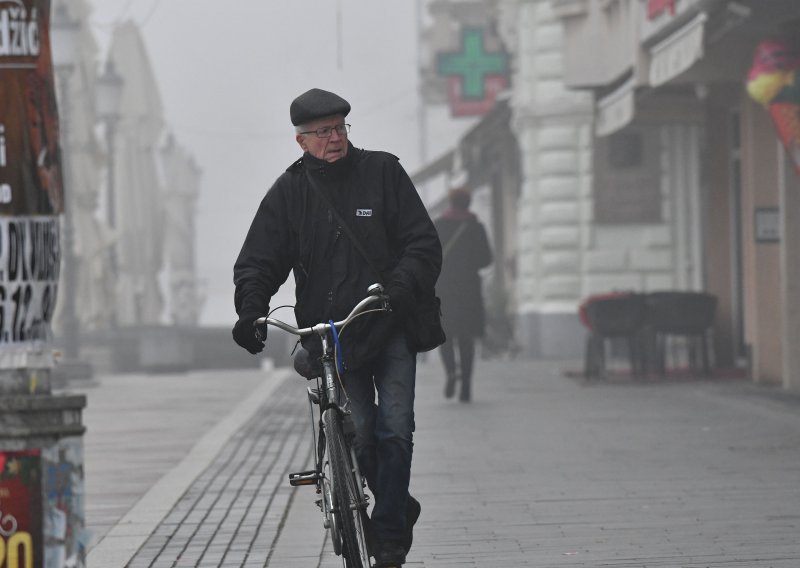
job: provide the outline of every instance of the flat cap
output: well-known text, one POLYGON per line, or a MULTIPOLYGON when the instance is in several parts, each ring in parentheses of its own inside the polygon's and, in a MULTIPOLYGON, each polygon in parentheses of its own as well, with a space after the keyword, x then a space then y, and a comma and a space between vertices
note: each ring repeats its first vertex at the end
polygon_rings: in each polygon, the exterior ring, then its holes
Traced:
POLYGON ((351 108, 350 104, 343 98, 331 92, 316 88, 312 88, 299 96, 293 100, 290 106, 290 115, 291 121, 294 126, 305 124, 317 119, 338 114, 345 116, 350 112, 351 108))

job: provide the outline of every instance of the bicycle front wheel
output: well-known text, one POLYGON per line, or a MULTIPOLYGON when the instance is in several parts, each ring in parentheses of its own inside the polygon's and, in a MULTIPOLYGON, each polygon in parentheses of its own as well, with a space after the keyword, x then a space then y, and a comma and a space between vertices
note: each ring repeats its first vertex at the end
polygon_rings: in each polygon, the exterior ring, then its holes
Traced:
POLYGON ((366 514, 366 501, 361 484, 361 478, 344 435, 341 417, 337 410, 327 409, 323 415, 323 424, 325 428, 326 440, 332 478, 331 483, 334 502, 334 514, 337 519, 342 542, 342 552, 349 568, 369 568, 369 554, 367 548, 364 521, 366 514))

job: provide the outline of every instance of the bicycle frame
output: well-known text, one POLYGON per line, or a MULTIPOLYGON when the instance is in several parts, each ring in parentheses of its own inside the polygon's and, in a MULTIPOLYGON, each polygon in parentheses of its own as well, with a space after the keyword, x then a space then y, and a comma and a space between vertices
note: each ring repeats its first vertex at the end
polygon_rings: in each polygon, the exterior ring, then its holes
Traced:
POLYGON ((301 329, 268 317, 260 318, 254 323, 256 329, 268 325, 277 327, 291 334, 302 337, 314 334, 319 337, 322 347, 322 374, 317 378, 317 389, 307 388, 311 420, 315 470, 289 474, 289 481, 292 486, 315 485, 320 498, 317 503, 323 513, 324 527, 330 531, 334 552, 347 558, 349 566, 369 568, 369 553, 363 518, 366 514, 368 499, 364 492, 365 483, 360 473, 351 441, 354 431, 346 394, 339 380, 335 360, 335 349, 331 337, 333 329, 340 331, 355 318, 372 311, 390 311, 388 300, 380 284, 374 284, 368 288, 368 296, 359 302, 345 319, 339 322, 318 324, 301 329), (315 418, 314 407, 315 403, 319 409, 319 417, 315 418), (381 303, 379 308, 368 309, 374 303, 381 303), (315 421, 319 426, 319 434, 315 427, 315 421))

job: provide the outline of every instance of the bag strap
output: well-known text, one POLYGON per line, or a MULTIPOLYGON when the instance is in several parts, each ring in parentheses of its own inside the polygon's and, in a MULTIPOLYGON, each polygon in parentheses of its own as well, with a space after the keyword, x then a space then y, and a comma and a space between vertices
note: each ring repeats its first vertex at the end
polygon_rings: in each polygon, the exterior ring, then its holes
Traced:
POLYGON ((361 255, 376 275, 385 283, 386 280, 382 273, 378 270, 369 257, 363 247, 353 233, 349 226, 328 199, 322 190, 317 184, 313 177, 307 173, 307 177, 312 187, 320 198, 325 203, 336 219, 340 226, 349 238, 352 244, 361 255))
POLYGON ((462 221, 461 223, 455 232, 444 246, 442 250, 442 258, 444 259, 452 248, 455 243, 461 235, 466 230, 467 221, 462 221))

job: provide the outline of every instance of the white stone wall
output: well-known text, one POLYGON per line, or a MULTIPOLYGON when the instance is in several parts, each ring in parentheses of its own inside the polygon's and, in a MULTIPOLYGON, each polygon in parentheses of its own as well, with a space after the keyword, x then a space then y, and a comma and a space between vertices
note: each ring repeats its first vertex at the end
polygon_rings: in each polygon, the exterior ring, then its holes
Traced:
POLYGON ((648 290, 676 288, 698 288, 703 279, 701 273, 703 246, 699 222, 701 211, 698 157, 700 134, 699 126, 675 124, 663 127, 659 130, 662 207, 662 223, 652 224, 606 226, 594 224, 592 188, 593 102, 591 93, 568 90, 563 84, 562 23, 553 13, 551 0, 506 0, 501 6, 503 36, 515 56, 512 102, 514 115, 512 123, 520 145, 523 183, 518 209, 516 305, 518 319, 517 338, 524 353, 534 356, 579 356, 583 349, 583 332, 576 316, 578 304, 588 295, 618 289, 648 290))
POLYGON ((516 305, 519 317, 518 338, 524 351, 534 355, 547 355, 546 343, 558 335, 559 324, 550 327, 547 334, 542 333, 541 316, 563 318, 569 334, 575 336, 570 324, 577 323, 575 308, 581 293, 581 267, 587 208, 585 204, 590 186, 592 100, 590 94, 567 90, 563 85, 562 42, 562 25, 553 12, 549 0, 519 2, 516 10, 506 10, 515 17, 515 32, 505 34, 517 41, 512 49, 516 54, 512 107, 514 111, 513 127, 520 143, 523 183, 518 210, 516 305))

